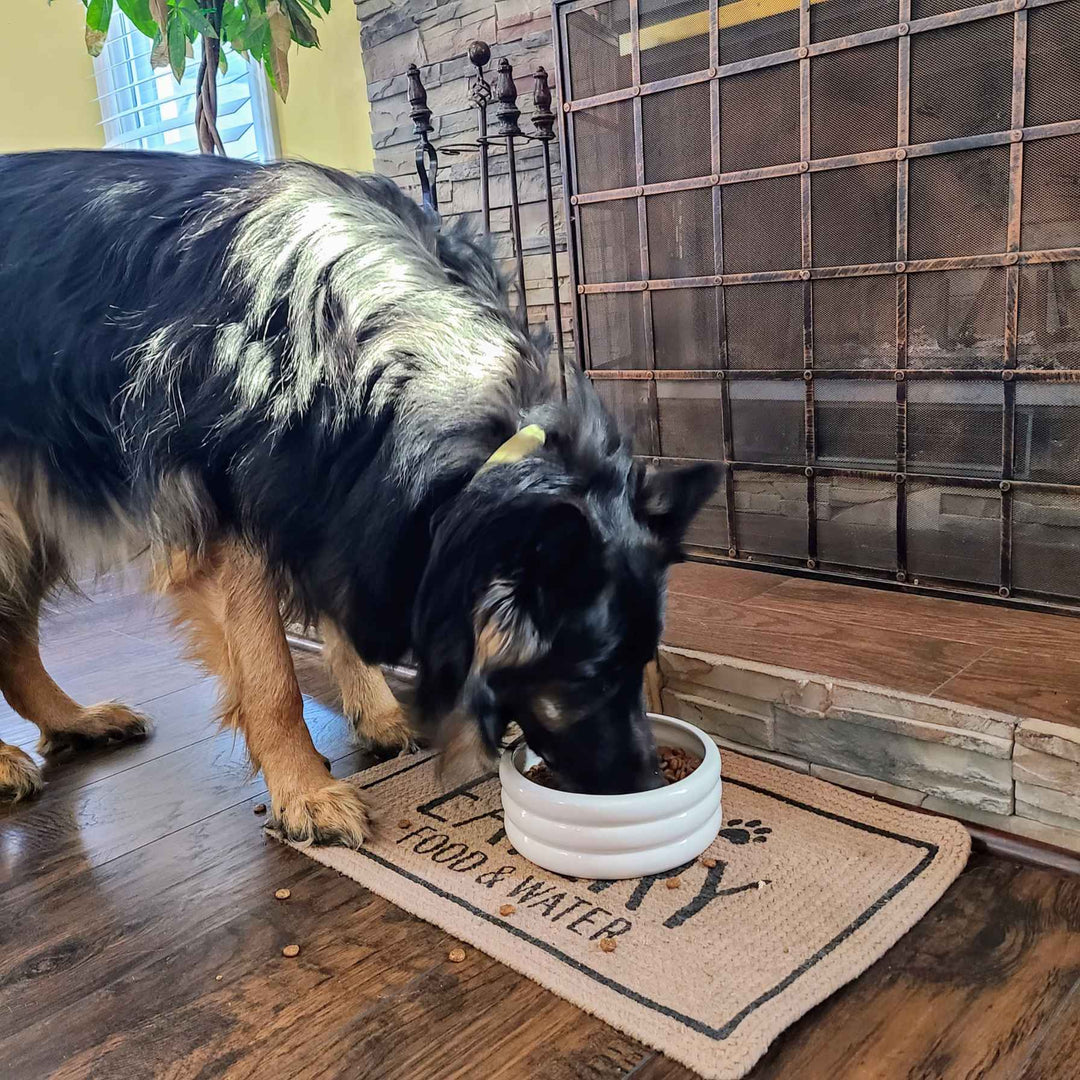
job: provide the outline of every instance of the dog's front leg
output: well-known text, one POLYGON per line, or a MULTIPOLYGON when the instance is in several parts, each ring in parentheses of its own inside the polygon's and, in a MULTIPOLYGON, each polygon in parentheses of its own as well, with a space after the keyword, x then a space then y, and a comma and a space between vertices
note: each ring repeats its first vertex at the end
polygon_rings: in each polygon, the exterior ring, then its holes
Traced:
POLYGON ((221 680, 222 721, 243 734, 254 767, 262 771, 271 795, 274 822, 289 840, 359 847, 371 832, 369 811, 355 785, 332 779, 323 758, 317 753, 303 718, 301 697, 279 610, 278 598, 269 580, 262 559, 237 542, 217 544, 206 558, 197 561, 175 554, 155 577, 160 588, 174 600, 180 621, 189 629, 195 656, 221 680))
POLYGON ((365 663, 336 624, 320 620, 319 630, 324 642, 324 656, 331 675, 341 691, 343 711, 352 723, 359 738, 364 742, 381 748, 403 750, 414 747, 413 734, 401 706, 389 688, 379 666, 365 663))

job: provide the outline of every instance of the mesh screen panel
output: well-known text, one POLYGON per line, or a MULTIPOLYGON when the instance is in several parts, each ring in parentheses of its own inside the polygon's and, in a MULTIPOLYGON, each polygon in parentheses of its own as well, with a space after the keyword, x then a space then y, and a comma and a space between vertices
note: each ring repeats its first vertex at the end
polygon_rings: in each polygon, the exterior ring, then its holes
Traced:
POLYGON ((818 477, 815 482, 815 503, 818 556, 822 561, 875 569, 890 570, 896 567, 896 485, 886 481, 844 477, 818 477))
POLYGON ((645 342, 645 329, 643 299, 640 293, 592 294, 584 298, 588 329, 589 367, 600 369, 637 369, 646 367, 645 342))
MULTIPOLYGON (((1016 386, 1014 441, 1014 476, 1021 479, 1060 484, 1080 484, 1080 383, 1036 383, 1021 381, 1016 386)), ((1080 577, 1080 559, 1076 570, 1080 577)))
POLYGON ((737 469, 734 475, 735 519, 738 545, 741 550, 760 553, 805 558, 807 554, 807 519, 806 480, 798 475, 765 472, 749 469, 737 469))
POLYGON ((893 41, 873 44, 816 57, 811 61, 811 157, 825 158, 882 149, 895 146, 897 137, 897 43, 893 41))
POLYGON ((910 109, 910 141, 914 143, 929 142, 1009 129, 1011 104, 1013 15, 1003 16, 913 35, 911 40, 910 109))
POLYGON ((739 369, 801 369, 803 365, 803 289, 799 283, 769 283, 733 286, 724 288, 728 356, 729 366, 739 369))
POLYGON ((720 84, 720 155, 722 172, 732 172, 794 162, 800 158, 799 64, 786 64, 723 79, 720 84))
POLYGON ((614 282, 640 280, 642 275, 637 200, 627 199, 578 206, 579 223, 584 241, 582 247, 584 280, 589 283, 614 282))
POLYGON ((908 387, 907 428, 908 465, 910 471, 966 476, 1001 476, 1004 387, 1001 381, 985 381, 911 380, 908 387))
POLYGON ((641 380, 610 380, 594 380, 594 385, 601 399, 617 420, 622 431, 631 434, 633 453, 644 456, 653 456, 659 452, 655 434, 655 414, 651 388, 654 384, 641 380))
POLYGON ((731 413, 733 450, 736 460, 775 463, 801 463, 804 459, 804 408, 805 392, 802 380, 772 379, 740 379, 730 381, 729 393, 731 413))
POLYGON ((646 198, 650 267, 650 276, 654 278, 678 278, 711 275, 715 273, 715 260, 712 209, 712 188, 703 188, 655 195, 646 198))
POLYGON ((577 190, 583 193, 632 186, 636 182, 635 145, 632 104, 626 100, 575 113, 573 119, 575 150, 574 158, 577 172, 577 190))
POLYGON ((1000 580, 1000 493, 992 488, 971 488, 919 481, 910 481, 907 485, 907 565, 909 577, 921 575, 997 586, 1000 580))
POLYGON ((896 460, 896 390, 891 382, 827 378, 814 380, 817 442, 817 460, 820 464, 868 469, 893 468, 896 460))
MULTIPOLYGON (((717 489, 711 494, 686 531, 684 541, 687 545, 725 550, 730 544, 726 510, 726 484, 722 478, 717 489)), ((722 466, 722 476, 726 466, 722 466)))
MULTIPOLYGON (((1023 165, 1023 195, 1021 203, 1021 245, 1027 250, 1080 246, 1080 134, 1062 137, 1037 141, 1025 145, 1023 165)), ((1080 67, 1080 55, 1075 64, 1080 67)))
POLYGON ((571 13, 566 20, 566 31, 572 95, 577 99, 628 87, 632 82, 631 57, 628 50, 624 52, 619 46, 630 28, 629 0, 610 0, 592 8, 571 13))
POLYGON ((709 86, 701 83, 643 97, 641 105, 646 184, 711 175, 711 152, 709 86))
POLYGON ((786 176, 762 180, 726 185, 722 193, 724 274, 798 268, 801 262, 801 235, 800 226, 801 204, 799 176, 786 176))
POLYGON ((657 368, 676 369, 717 369, 719 357, 719 340, 717 298, 717 290, 712 288, 683 288, 652 291, 653 326, 657 368))
POLYGON ((1006 247, 1008 203, 1009 149, 1006 145, 914 159, 909 164, 908 253, 911 260, 1002 252, 1006 247))
POLYGON ((1028 61, 1025 103, 1025 123, 1031 126, 1080 119, 1080 4, 1080 0, 1068 0, 1064 3, 1035 9, 1028 14, 1028 61))
POLYGON ((643 82, 651 82, 709 68, 708 0, 665 0, 661 3, 642 3, 640 16, 641 42, 641 76, 643 82))
POLYGON ((576 206, 577 280, 592 285, 653 279, 648 291, 577 295, 588 367, 695 372, 695 378, 596 379, 597 390, 632 434, 636 452, 663 463, 709 459, 733 471, 735 535, 729 537, 723 484, 691 527, 687 543, 725 552, 731 543, 761 562, 814 558, 823 566, 891 580, 894 570, 997 598, 999 587, 1080 609, 1080 259, 1052 261, 1080 246, 1080 132, 1026 131, 1022 142, 962 149, 949 142, 1011 131, 1015 25, 1027 21, 1024 126, 1080 122, 1080 0, 1028 0, 1025 13, 1004 12, 856 46, 851 35, 972 8, 986 0, 913 0, 903 14, 898 0, 810 0, 810 42, 830 42, 829 51, 798 62, 799 6, 747 0, 611 0, 564 17, 569 96, 577 99, 633 86, 630 10, 638 5, 641 84, 722 68, 716 79, 570 113, 571 194, 689 181, 800 161, 801 63, 809 64, 809 156, 812 161, 886 152, 890 160, 808 171, 809 217, 803 220, 802 175, 772 177, 576 206), (1022 163, 1016 202, 1020 258, 1010 266, 972 266, 985 256, 998 263, 1009 249, 1010 155, 1022 163), (743 283, 731 277, 803 270, 805 228, 816 273, 844 267, 844 277, 743 283), (908 115, 898 117, 899 56, 910 49, 908 115), (897 514, 905 507, 905 553, 898 564, 897 514), (718 19, 718 54, 710 55, 710 4, 718 19), (1015 376, 1001 377, 1012 362, 1011 317, 1016 317, 1015 376), (722 67, 747 61, 752 69, 727 76, 722 67), (909 152, 897 165, 898 125, 909 152), (897 179, 907 176, 906 202, 898 203, 897 179), (641 143, 635 147, 634 115, 641 108, 641 143), (908 368, 902 383, 886 374, 898 365, 908 368), (923 270, 924 259, 952 263, 923 270), (638 233, 643 204, 648 235, 638 233))
POLYGON ((898 0, 830 0, 826 3, 812 4, 810 10, 810 23, 811 39, 814 43, 835 38, 856 34, 894 24, 898 21, 898 0))
POLYGON ((859 368, 872 369, 893 368, 896 358, 896 278, 890 274, 813 281, 812 285, 814 360, 815 368, 859 368))
POLYGON ((799 41, 799 16, 797 7, 762 19, 758 5, 748 6, 742 0, 721 0, 718 13, 719 33, 719 61, 721 66, 798 47, 799 41))
POLYGON ((835 266, 890 262, 896 258, 896 164, 888 161, 860 167, 833 169, 812 174, 811 185, 813 265, 818 266, 835 266))
POLYGON ((1080 370, 1080 262, 1026 266, 1021 269, 1017 345, 1018 366, 1032 368, 1080 370))
POLYGON ((661 454, 666 457, 681 457, 713 460, 724 457, 721 424, 720 383, 713 380, 692 380, 678 381, 658 380, 656 384, 661 454))
POLYGON ((948 13, 954 11, 981 5, 985 0, 911 0, 911 19, 920 19, 948 13))
POLYGON ((1077 552, 1080 548, 1080 492, 1054 493, 1019 489, 1014 492, 1012 509, 1013 529, 1012 564, 1013 582, 1016 589, 1080 598, 1080 576, 1077 572, 1077 552))
POLYGON ((1004 363, 1005 305, 1005 270, 1000 268, 936 271, 908 275, 908 366, 912 368, 1001 368, 1004 363))

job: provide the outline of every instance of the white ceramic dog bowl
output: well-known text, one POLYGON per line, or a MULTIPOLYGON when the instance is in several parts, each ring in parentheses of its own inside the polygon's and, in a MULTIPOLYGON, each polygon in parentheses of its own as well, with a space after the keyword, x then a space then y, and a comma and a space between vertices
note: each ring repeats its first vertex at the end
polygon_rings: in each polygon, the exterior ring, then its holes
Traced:
POLYGON ((535 783, 522 774, 541 760, 526 745, 503 753, 499 767, 505 831, 514 848, 538 866, 563 875, 593 879, 632 878, 670 870, 699 856, 716 839, 721 823, 721 764, 719 751, 710 738, 689 723, 670 717, 649 713, 658 745, 682 748, 703 759, 701 765, 686 778, 658 789, 619 795, 591 795, 554 790, 535 783))

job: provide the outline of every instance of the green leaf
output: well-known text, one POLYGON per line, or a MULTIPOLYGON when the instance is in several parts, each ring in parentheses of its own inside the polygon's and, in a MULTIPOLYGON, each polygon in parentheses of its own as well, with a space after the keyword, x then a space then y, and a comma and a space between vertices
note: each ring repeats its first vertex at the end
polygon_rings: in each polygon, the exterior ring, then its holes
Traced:
POLYGON ((319 44, 318 34, 303 8, 296 0, 281 0, 283 9, 290 19, 292 36, 295 41, 303 47, 313 47, 319 44))
POLYGON ((178 82, 182 80, 186 65, 187 38, 182 20, 174 13, 169 21, 167 35, 169 60, 174 76, 178 82))
POLYGON ((113 0, 89 0, 86 13, 86 25, 88 30, 95 31, 106 34, 109 28, 113 7, 113 0))
POLYGON ((219 36, 213 25, 204 13, 195 7, 184 7, 183 14, 190 26, 196 33, 205 37, 215 38, 219 36))
POLYGON ((116 0, 116 4, 120 9, 132 22, 141 33, 150 38, 154 38, 158 28, 150 9, 149 0, 116 0))

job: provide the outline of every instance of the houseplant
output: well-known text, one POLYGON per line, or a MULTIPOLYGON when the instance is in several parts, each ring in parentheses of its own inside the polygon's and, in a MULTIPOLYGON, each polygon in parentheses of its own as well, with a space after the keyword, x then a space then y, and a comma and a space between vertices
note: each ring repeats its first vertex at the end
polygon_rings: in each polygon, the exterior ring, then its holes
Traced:
POLYGON ((222 47, 225 43, 246 57, 263 65, 271 84, 283 100, 287 98, 289 83, 288 53, 293 42, 304 48, 318 46, 319 40, 313 21, 330 11, 331 0, 82 0, 86 10, 86 47, 93 57, 101 53, 115 8, 123 12, 140 32, 153 40, 153 66, 170 67, 177 80, 182 78, 196 38, 203 39, 196 89, 195 125, 200 149, 205 153, 225 153, 217 126, 217 75, 227 67, 222 47))

